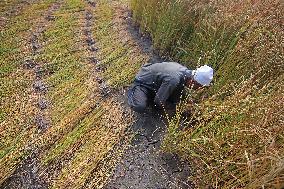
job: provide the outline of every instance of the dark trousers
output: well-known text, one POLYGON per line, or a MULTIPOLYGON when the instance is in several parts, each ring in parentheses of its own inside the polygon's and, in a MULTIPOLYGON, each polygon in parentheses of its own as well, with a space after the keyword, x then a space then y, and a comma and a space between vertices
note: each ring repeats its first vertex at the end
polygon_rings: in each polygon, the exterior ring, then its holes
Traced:
MULTIPOLYGON (((135 111, 141 113, 145 112, 147 107, 150 105, 154 105, 154 99, 156 94, 155 91, 150 89, 142 84, 135 82, 134 83, 130 88, 127 93, 128 101, 129 106, 135 111)), ((174 91, 169 98, 166 103, 167 104, 164 104, 167 109, 175 109, 176 105, 180 100, 184 99, 186 95, 184 90, 182 89, 184 88, 179 88, 174 91)), ((155 109, 158 108, 156 109, 162 108, 157 106, 156 105, 155 109)))
POLYGON ((139 84, 133 84, 130 88, 127 93, 128 101, 129 106, 135 111, 141 113, 145 112, 147 107, 151 104, 155 104, 154 103, 155 92, 148 88, 139 84))

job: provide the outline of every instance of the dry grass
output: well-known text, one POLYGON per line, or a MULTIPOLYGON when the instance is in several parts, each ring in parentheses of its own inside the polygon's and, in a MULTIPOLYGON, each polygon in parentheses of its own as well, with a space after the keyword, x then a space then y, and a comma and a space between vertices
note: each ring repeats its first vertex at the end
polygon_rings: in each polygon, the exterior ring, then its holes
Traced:
POLYGON ((215 188, 258 188, 262 187, 277 188, 283 188, 283 176, 284 170, 282 165, 283 159, 283 107, 283 59, 283 23, 281 19, 283 15, 283 7, 280 2, 275 0, 267 1, 217 1, 209 3, 205 1, 196 2, 174 1, 139 1, 132 0, 132 6, 136 20, 145 31, 150 32, 155 44, 162 54, 166 54, 174 60, 183 62, 191 68, 197 65, 210 64, 215 68, 216 72, 213 86, 208 90, 200 94, 196 94, 191 98, 197 98, 198 104, 190 105, 183 104, 181 111, 190 111, 192 115, 186 122, 181 119, 180 113, 170 122, 168 137, 165 142, 165 149, 177 153, 193 162, 197 174, 191 178, 200 188, 210 185, 215 188), (185 125, 184 129, 180 130, 180 124, 185 125), (202 96, 209 96, 201 101, 202 96))

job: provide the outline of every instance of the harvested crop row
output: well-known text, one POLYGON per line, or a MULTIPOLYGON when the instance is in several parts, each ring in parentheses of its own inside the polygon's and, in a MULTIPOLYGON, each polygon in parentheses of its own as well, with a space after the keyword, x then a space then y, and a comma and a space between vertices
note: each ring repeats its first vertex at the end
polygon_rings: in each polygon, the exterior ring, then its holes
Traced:
MULTIPOLYGON (((36 59, 39 62, 44 62, 43 69, 47 70, 49 74, 43 78, 43 82, 48 84, 49 88, 46 94, 50 103, 49 114, 51 121, 50 125, 43 135, 34 140, 36 145, 40 150, 39 158, 43 161, 39 171, 41 176, 51 187, 58 188, 70 187, 75 188, 82 186, 88 180, 90 186, 96 186, 103 183, 109 174, 99 174, 95 177, 91 177, 96 171, 98 164, 103 162, 106 156, 120 140, 125 135, 124 133, 131 121, 132 117, 112 95, 106 97, 101 93, 102 89, 98 81, 94 65, 90 64, 89 60, 92 55, 86 43, 86 38, 84 30, 86 25, 86 11, 94 10, 86 2, 79 0, 65 0, 62 7, 55 15, 54 24, 47 28, 39 38, 40 43, 44 44, 40 53, 36 59)), ((107 164, 109 168, 114 165, 107 164)))
POLYGON ((12 0, 8 1, 1 1, 0 4, 0 30, 4 30, 5 26, 12 20, 10 19, 21 14, 30 6, 34 3, 37 2, 39 2, 39 0, 33 0, 29 1, 21 0, 12 0))
POLYGON ((0 69, 1 71, 1 108, 0 112, 1 124, 1 174, 0 178, 1 184, 7 176, 12 173, 16 165, 27 151, 29 142, 33 140, 34 135, 37 133, 37 129, 34 125, 34 116, 36 109, 34 103, 32 84, 34 79, 34 74, 31 70, 27 70, 27 65, 25 61, 27 58, 31 57, 33 53, 31 47, 29 34, 36 25, 44 19, 43 15, 47 14, 51 6, 54 1, 49 1, 45 2, 40 2, 32 4, 29 8, 25 9, 22 14, 15 16, 1 33, 1 59, 0 57, 1 65, 0 69))

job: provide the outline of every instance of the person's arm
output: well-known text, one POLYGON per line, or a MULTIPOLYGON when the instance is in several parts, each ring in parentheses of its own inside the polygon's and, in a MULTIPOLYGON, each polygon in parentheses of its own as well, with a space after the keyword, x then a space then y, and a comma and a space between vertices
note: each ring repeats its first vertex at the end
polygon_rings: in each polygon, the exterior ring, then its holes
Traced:
POLYGON ((169 97, 173 92, 176 88, 178 84, 179 83, 177 79, 168 77, 169 78, 165 78, 163 82, 157 92, 154 100, 155 104, 156 104, 161 107, 164 105, 166 105, 166 101, 167 101, 169 97))

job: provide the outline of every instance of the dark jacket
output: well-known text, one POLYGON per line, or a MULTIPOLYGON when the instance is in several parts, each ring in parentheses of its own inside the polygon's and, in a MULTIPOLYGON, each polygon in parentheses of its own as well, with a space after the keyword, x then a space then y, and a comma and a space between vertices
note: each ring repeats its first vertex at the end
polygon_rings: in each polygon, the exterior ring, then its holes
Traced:
POLYGON ((176 103, 179 99, 185 85, 186 70, 192 72, 185 67, 175 62, 163 62, 161 63, 155 63, 147 64, 142 67, 138 73, 135 78, 135 82, 149 89, 154 91, 156 94, 154 102, 159 105, 163 104, 170 99, 172 103, 176 103))

